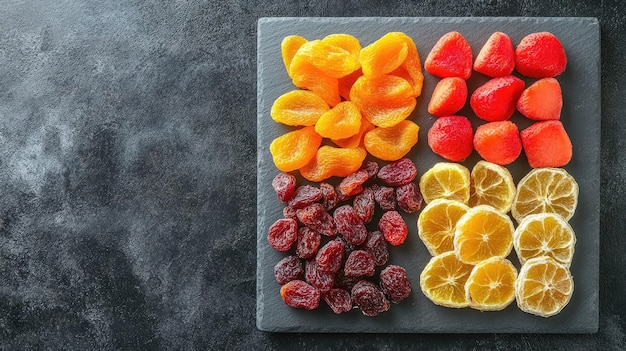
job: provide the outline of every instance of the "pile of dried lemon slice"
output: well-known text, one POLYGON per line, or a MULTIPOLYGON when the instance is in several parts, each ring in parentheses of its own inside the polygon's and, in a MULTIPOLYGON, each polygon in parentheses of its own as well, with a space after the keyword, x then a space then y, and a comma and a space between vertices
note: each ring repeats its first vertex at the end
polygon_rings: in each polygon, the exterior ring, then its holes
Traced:
POLYGON ((420 178, 420 189, 427 205, 421 212, 417 223, 419 236, 433 257, 423 270, 420 277, 420 285, 424 294, 437 305, 456 308, 469 307, 483 311, 503 310, 515 300, 520 309, 528 313, 546 317, 559 313, 568 303, 573 291, 573 281, 569 268, 573 256, 576 237, 568 221, 574 213, 578 199, 578 185, 572 176, 561 168, 539 168, 531 170, 516 186, 510 173, 505 167, 480 160, 471 171, 459 164, 443 162, 436 164, 420 178), (508 258, 513 248, 521 265, 520 273, 508 258), (518 222, 516 227, 508 212, 518 222))

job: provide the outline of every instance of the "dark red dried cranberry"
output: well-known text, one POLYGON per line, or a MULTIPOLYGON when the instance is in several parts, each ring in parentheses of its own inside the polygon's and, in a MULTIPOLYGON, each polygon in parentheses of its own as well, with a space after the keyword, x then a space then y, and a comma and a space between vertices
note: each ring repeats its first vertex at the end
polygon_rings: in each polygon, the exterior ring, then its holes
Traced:
POLYGON ((417 169, 414 164, 410 159, 406 158, 402 158, 402 159, 392 162, 382 167, 378 173, 378 178, 387 184, 391 186, 399 186, 407 184, 415 179, 417 175, 417 169))
POLYGON ((406 224, 401 215, 396 211, 386 211, 382 216, 379 222, 379 227, 382 232, 384 236, 386 241, 392 245, 396 246, 402 244, 406 240, 408 233, 408 229, 406 224))
POLYGON ((296 254, 299 258, 307 259, 315 256, 318 250, 319 246, 321 242, 321 235, 315 231, 307 227, 302 227, 298 229, 297 235, 296 254))
POLYGON ((276 192, 279 200, 283 203, 285 203, 290 200, 293 195, 296 188, 296 178, 292 175, 288 173, 282 172, 275 176, 272 182, 272 186, 276 192))
POLYGON ((356 195, 360 193, 363 189, 363 184, 368 180, 369 176, 366 170, 362 170, 360 169, 344 178, 340 183, 338 187, 339 191, 343 197, 348 197, 356 195))
POLYGON ((295 308, 302 308, 308 310, 312 310, 318 307, 321 295, 318 289, 301 280, 293 280, 282 286, 280 292, 281 297, 288 306, 295 308))
POLYGON ((271 225, 268 231, 268 241, 271 246, 277 250, 282 252, 286 252, 290 249, 297 238, 297 222, 292 219, 287 219, 283 218, 278 220, 271 225))
POLYGON ((420 210, 423 200, 421 193, 418 186, 413 182, 412 182, 396 188, 396 194, 398 206, 405 212, 410 213, 420 210))
POLYGON ((366 161, 368 162, 364 162, 360 169, 365 170, 368 174, 368 179, 365 181, 368 182, 373 181, 376 177, 379 171, 379 166, 376 162, 372 161, 366 161))
POLYGON ((308 259, 305 264, 305 278, 307 282, 318 289, 322 292, 328 291, 332 288, 335 283, 335 276, 333 273, 321 271, 315 259, 308 259))
POLYGON ((354 198, 353 203, 354 210, 364 223, 370 222, 374 213, 375 207, 374 191, 369 187, 365 187, 363 191, 354 198))
POLYGON ((335 239, 337 240, 332 240, 327 243, 319 249, 315 259, 317 263, 319 269, 325 272, 335 273, 340 269, 343 263, 344 255, 344 245, 342 241, 335 239))
POLYGON ((387 261, 389 257, 389 253, 387 243, 384 238, 383 234, 379 231, 369 232, 365 244, 364 242, 363 249, 371 255, 374 260, 376 265, 380 266, 384 265, 387 261))
POLYGON ((375 262, 371 255, 367 252, 363 250, 354 250, 348 257, 345 263, 344 270, 346 276, 373 276, 375 272, 376 266, 375 262))
POLYGON ((349 292, 343 289, 338 288, 334 288, 324 294, 323 297, 325 301, 333 311, 334 313, 339 314, 350 311, 352 308, 352 302, 351 297, 349 292))
POLYGON ((325 182, 321 182, 319 185, 322 195, 322 203, 325 209, 328 211, 332 210, 339 202, 339 198, 335 189, 333 186, 325 182))
POLYGON ((402 267, 395 265, 389 265, 381 271, 379 284, 382 290, 394 303, 398 303, 411 295, 411 287, 407 277, 406 270, 402 267))
POLYGON ((344 271, 345 270, 341 269, 335 274, 335 285, 336 287, 344 289, 348 291, 351 291, 352 287, 359 281, 363 278, 359 277, 346 276, 344 271))
POLYGON ((300 209, 305 207, 322 199, 322 193, 320 189, 309 185, 303 185, 298 187, 297 187, 291 199, 287 205, 295 209, 300 209))
POLYGON ((362 313, 367 316, 375 316, 386 311, 391 307, 389 302, 381 290, 372 282, 361 280, 351 289, 351 296, 355 305, 360 308, 362 313))
POLYGON ((321 203, 313 203, 306 207, 296 211, 297 217, 300 222, 306 226, 316 231, 321 234, 332 237, 336 236, 336 226, 333 217, 327 213, 324 207, 321 203))
POLYGON ((348 242, 355 245, 359 245, 364 242, 367 236, 367 231, 364 223, 360 217, 357 214, 352 206, 348 205, 343 205, 336 209, 333 215, 335 221, 337 232, 343 236, 348 242))
POLYGON ((297 219, 296 210, 288 206, 285 206, 283 209, 283 217, 286 218, 295 220, 298 222, 298 226, 300 226, 299 220, 297 219))
POLYGON ((374 192, 374 198, 375 200, 383 211, 390 211, 395 210, 396 204, 396 198, 394 188, 385 186, 380 186, 375 184, 371 187, 374 192))
POLYGON ((274 273, 276 280, 278 284, 283 285, 293 280, 304 280, 304 270, 303 265, 300 259, 296 255, 292 255, 284 258, 275 265, 274 269, 274 273))

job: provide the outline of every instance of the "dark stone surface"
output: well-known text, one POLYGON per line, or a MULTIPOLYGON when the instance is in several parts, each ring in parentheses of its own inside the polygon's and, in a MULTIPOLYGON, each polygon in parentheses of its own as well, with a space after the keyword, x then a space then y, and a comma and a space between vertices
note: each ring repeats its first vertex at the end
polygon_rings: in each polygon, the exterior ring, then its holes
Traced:
POLYGON ((8 0, 0 5, 0 182, 0 349, 312 349, 490 349, 513 350, 563 349, 626 349, 626 257, 625 190, 626 158, 624 140, 626 102, 623 98, 626 46, 626 6, 620 1, 479 1, 468 3, 441 1, 387 3, 379 1, 312 1, 307 3, 274 1, 187 1, 151 3, 142 1, 26 2, 8 0), (380 335, 309 334, 274 334, 255 329, 256 214, 256 19, 269 16, 591 16, 600 19, 602 64, 600 331, 590 335, 478 334, 461 335, 423 334, 380 335))

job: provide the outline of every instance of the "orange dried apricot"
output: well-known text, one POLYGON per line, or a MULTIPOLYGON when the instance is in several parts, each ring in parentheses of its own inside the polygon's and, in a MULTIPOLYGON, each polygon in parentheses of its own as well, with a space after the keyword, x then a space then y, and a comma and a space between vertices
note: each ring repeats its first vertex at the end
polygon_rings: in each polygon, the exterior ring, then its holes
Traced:
POLYGON ((331 109, 322 114, 315 125, 315 130, 321 137, 339 139, 350 137, 358 133, 361 125, 361 115, 358 109, 354 103, 350 101, 345 101, 338 104, 331 109))
POLYGON ((357 79, 350 92, 351 99, 358 107, 364 117, 368 119, 371 123, 379 127, 392 127, 408 117, 412 112, 416 105, 416 100, 413 94, 413 89, 409 83, 405 79, 391 75, 381 75, 383 76, 373 77, 363 76, 357 79))
POLYGON ((362 48, 360 43, 358 39, 352 35, 339 33, 341 34, 331 34, 323 38, 322 41, 331 45, 337 46, 347 51, 358 60, 362 48))
POLYGON ((360 63, 357 57, 347 50, 339 46, 331 44, 332 40, 327 41, 321 40, 314 40, 305 43, 299 48, 295 56, 300 56, 324 73, 334 78, 339 78, 349 74, 360 68, 360 63))
POLYGON ((313 92, 305 90, 295 90, 284 94, 277 98, 272 106, 270 113, 273 120, 277 122, 292 126, 311 126, 315 125, 320 117, 326 112, 330 110, 329 106, 323 99, 313 92))
POLYGON ((408 52, 408 46, 405 37, 396 32, 391 32, 386 34, 373 43, 362 49, 360 55, 360 59, 364 75, 374 77, 390 73, 399 67, 406 59, 408 52))
POLYGON ((341 147, 346 148, 355 148, 361 146, 363 141, 363 137, 366 133, 375 128, 375 126, 365 118, 361 118, 361 126, 357 134, 347 138, 341 139, 331 139, 333 143, 341 147))
POLYGON ((405 156, 418 141, 419 126, 410 120, 405 120, 392 127, 386 128, 378 127, 366 133, 364 137, 364 144, 367 151, 373 156, 386 161, 395 161, 405 156))
POLYGON ((313 126, 310 126, 289 132, 273 140, 269 147, 275 164, 278 169, 284 172, 289 172, 300 168, 306 164, 315 157, 316 153, 322 142, 322 137, 317 134, 313 126))
POLYGON ((342 77, 338 79, 338 87, 340 96, 346 100, 350 100, 350 91, 353 85, 357 79, 363 75, 362 71, 363 70, 359 69, 346 76, 342 77))
POLYGON ((307 42, 305 38, 295 35, 291 35, 284 38, 281 43, 281 51, 283 62, 285 66, 286 70, 289 75, 290 67, 291 62, 297 51, 303 44, 307 42))
POLYGON ((320 147, 315 155, 307 164, 300 168, 301 175, 306 179, 313 182, 320 182, 334 176, 341 177, 345 177, 356 171, 361 167, 362 163, 366 156, 366 151, 362 148, 339 148, 326 145, 320 147))
POLYGON ((289 71, 291 77, 294 85, 300 88, 310 90, 318 95, 330 106, 334 106, 342 100, 339 94, 338 78, 334 78, 323 72, 311 63, 306 55, 300 53, 300 49, 298 52, 292 59, 289 71))
POLYGON ((407 44, 407 48, 408 50, 406 58, 398 68, 390 74, 398 76, 407 80, 413 89, 413 96, 416 97, 421 95, 424 77, 423 75, 420 57, 415 44, 410 37, 403 33, 399 33, 399 36, 404 37, 407 44))

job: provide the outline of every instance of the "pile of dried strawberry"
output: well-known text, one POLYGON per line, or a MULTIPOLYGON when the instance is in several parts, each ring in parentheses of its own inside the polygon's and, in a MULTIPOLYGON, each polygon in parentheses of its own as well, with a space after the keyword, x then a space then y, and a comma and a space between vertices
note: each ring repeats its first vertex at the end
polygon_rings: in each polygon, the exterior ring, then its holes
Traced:
POLYGON ((386 265, 389 257, 388 243, 394 246, 402 244, 407 238, 408 228, 397 208, 408 213, 421 209, 422 197, 414 181, 417 175, 417 168, 407 157, 380 167, 375 161, 365 162, 360 169, 344 178, 336 187, 324 181, 318 187, 307 185, 297 186, 296 178, 287 172, 280 173, 274 178, 272 185, 280 201, 286 204, 283 212, 284 218, 277 220, 268 230, 268 241, 273 248, 289 254, 274 266, 276 281, 282 286, 280 292, 283 301, 293 308, 316 309, 322 298, 336 314, 350 311, 355 305, 367 316, 374 316, 389 309, 390 301, 397 303, 411 295, 411 287, 404 268, 396 265, 386 265))

